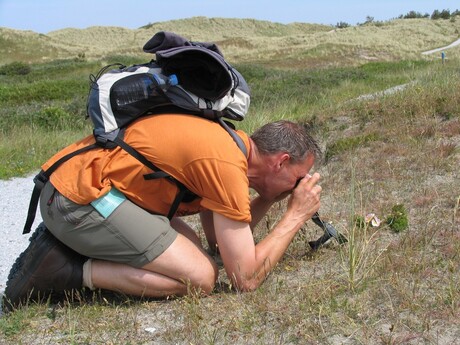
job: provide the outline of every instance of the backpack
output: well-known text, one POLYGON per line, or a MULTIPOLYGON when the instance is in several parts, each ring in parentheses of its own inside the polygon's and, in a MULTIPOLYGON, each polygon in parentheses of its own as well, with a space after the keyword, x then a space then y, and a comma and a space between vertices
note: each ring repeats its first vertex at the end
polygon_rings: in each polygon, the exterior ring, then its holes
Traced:
POLYGON ((192 42, 174 33, 161 31, 155 34, 143 47, 144 52, 155 54, 156 59, 144 64, 129 66, 114 63, 103 68, 95 75, 90 75, 90 89, 87 101, 87 114, 93 124, 93 132, 96 142, 69 154, 61 158, 45 171, 41 170, 34 178, 35 185, 32 194, 23 234, 29 233, 35 217, 41 190, 51 175, 62 163, 79 154, 95 148, 113 148, 119 146, 152 170, 153 172, 144 176, 145 179, 168 178, 177 185, 178 191, 167 217, 172 218, 180 203, 194 200, 197 196, 190 192, 184 185, 161 170, 123 140, 124 128, 138 117, 152 114, 177 113, 191 114, 218 122, 231 136, 242 152, 246 155, 246 148, 241 139, 233 130, 233 125, 222 118, 239 121, 243 120, 248 110, 250 102, 250 90, 242 75, 226 61, 216 44, 201 42, 192 42), (119 68, 109 70, 114 65, 119 68))

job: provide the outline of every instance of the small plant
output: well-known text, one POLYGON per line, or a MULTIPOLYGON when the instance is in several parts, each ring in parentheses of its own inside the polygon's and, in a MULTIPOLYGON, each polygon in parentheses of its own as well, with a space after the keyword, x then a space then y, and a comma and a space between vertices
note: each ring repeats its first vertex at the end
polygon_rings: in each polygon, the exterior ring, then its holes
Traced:
POLYGON ((369 213, 364 217, 360 215, 355 215, 353 218, 353 226, 359 229, 364 229, 367 227, 371 227, 376 228, 380 226, 381 222, 379 218, 373 213, 369 213))
POLYGON ((408 217, 407 212, 403 204, 397 204, 392 207, 392 211, 390 215, 386 218, 386 222, 393 231, 397 233, 401 232, 407 229, 408 227, 408 217))

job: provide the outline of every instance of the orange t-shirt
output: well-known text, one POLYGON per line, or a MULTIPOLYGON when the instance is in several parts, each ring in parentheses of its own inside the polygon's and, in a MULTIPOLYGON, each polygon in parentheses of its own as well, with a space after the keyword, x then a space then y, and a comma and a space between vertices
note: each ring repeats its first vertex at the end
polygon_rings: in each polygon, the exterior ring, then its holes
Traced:
MULTIPOLYGON (((188 203, 182 202, 175 214, 179 216, 193 214, 205 209, 212 210, 234 220, 251 222, 247 159, 227 132, 218 123, 191 115, 163 114, 143 117, 128 126, 124 136, 124 141, 137 150, 156 166, 182 183, 200 198, 188 203)), ((169 210, 177 192, 177 186, 166 178, 145 180, 143 176, 153 171, 119 147, 112 149, 94 149, 75 156, 60 166, 51 176, 51 182, 61 194, 78 204, 87 204, 108 192, 113 185, 133 202, 151 212, 166 215, 169 210)), ((92 135, 65 148, 43 165, 44 170, 62 156, 94 142, 92 135)), ((241 131, 237 131, 249 152, 250 148, 248 135, 241 131)))

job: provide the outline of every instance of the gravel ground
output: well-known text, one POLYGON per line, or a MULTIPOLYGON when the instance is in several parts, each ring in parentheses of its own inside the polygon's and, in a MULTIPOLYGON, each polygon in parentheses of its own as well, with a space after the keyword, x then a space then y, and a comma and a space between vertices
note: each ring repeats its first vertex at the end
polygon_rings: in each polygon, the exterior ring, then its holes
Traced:
MULTIPOLYGON (((0 254, 0 294, 4 291, 8 275, 12 265, 21 252, 25 250, 28 245, 30 234, 24 236, 22 233, 27 213, 28 206, 33 186, 33 175, 22 178, 15 178, 8 180, 0 180, 0 232, 2 240, 2 244, 0 254)), ((34 224, 32 228, 32 233, 41 220, 41 216, 38 209, 34 224)))

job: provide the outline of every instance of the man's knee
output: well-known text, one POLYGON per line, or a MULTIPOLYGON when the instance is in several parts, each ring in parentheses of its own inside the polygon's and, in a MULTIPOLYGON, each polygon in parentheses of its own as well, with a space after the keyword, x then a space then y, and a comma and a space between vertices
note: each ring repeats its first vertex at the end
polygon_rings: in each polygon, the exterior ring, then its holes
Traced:
POLYGON ((205 295, 209 295, 213 290, 215 286, 218 276, 218 268, 215 262, 210 258, 206 264, 201 266, 199 275, 198 279, 194 279, 191 283, 194 289, 200 292, 205 295))

